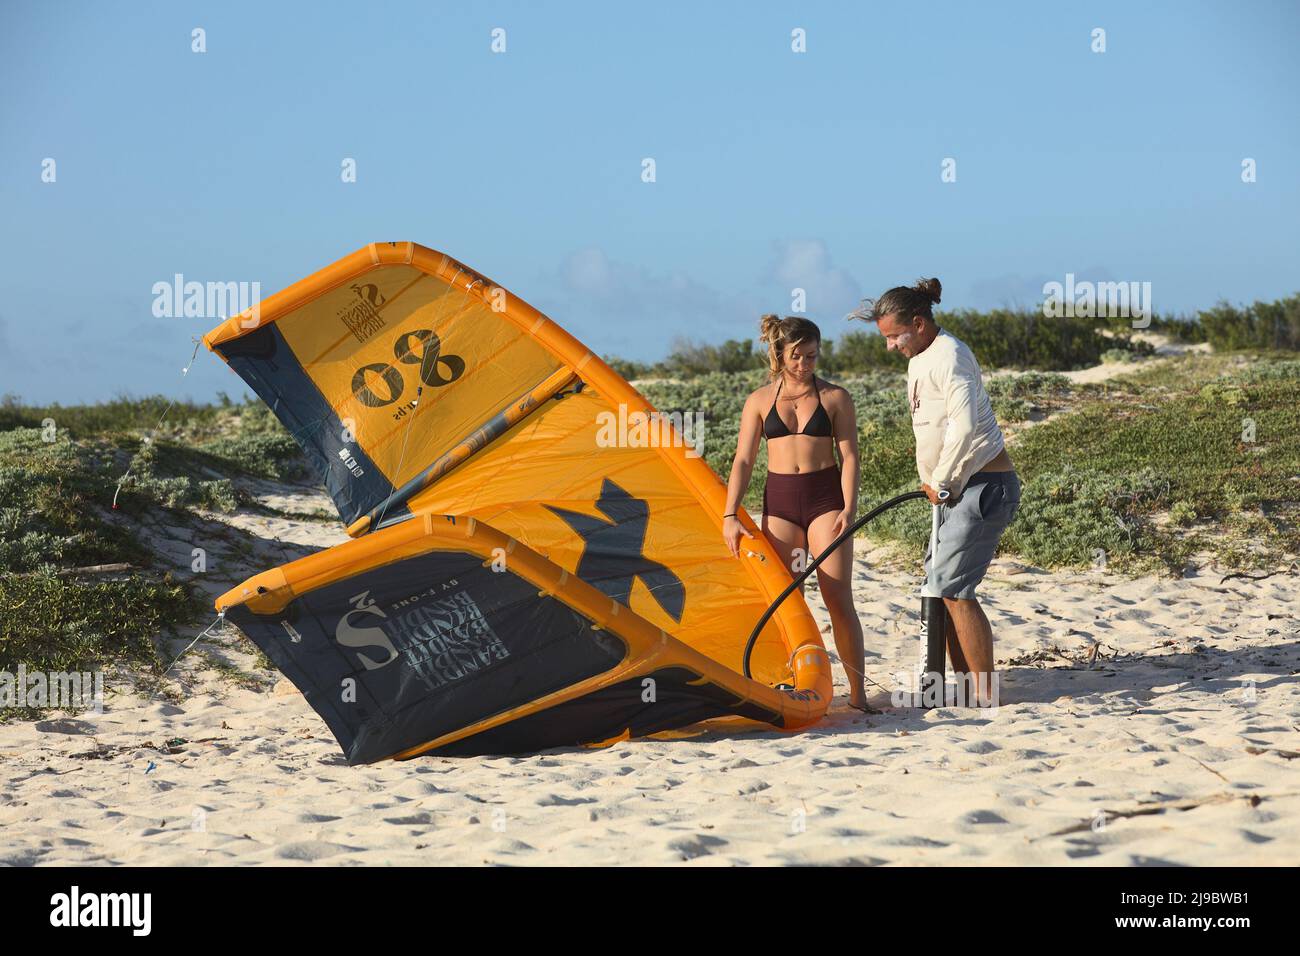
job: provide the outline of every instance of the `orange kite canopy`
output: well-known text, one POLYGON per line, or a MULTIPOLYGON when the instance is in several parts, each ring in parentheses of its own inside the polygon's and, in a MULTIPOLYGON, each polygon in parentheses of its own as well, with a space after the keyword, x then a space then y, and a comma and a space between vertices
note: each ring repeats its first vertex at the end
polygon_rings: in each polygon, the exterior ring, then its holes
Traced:
POLYGON ((422 754, 518 753, 643 735, 735 714, 785 728, 803 727, 823 717, 832 694, 829 660, 814 620, 798 592, 785 601, 760 634, 752 658, 753 680, 743 677, 741 656, 749 630, 792 578, 747 514, 740 517, 755 537, 740 559, 731 557, 720 534, 726 487, 672 426, 653 429, 668 440, 624 440, 627 421, 664 421, 635 389, 563 329, 507 290, 450 257, 413 243, 379 243, 362 248, 210 331, 204 341, 271 407, 311 460, 354 540, 253 577, 219 598, 216 605, 255 641, 325 719, 352 764, 422 754))

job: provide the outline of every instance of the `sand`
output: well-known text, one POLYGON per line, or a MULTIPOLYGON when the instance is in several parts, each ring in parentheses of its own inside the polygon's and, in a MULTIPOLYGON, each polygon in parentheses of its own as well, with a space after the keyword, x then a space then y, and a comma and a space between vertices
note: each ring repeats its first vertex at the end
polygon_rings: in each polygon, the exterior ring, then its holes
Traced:
MULTIPOLYGON (((1001 669, 1002 705, 994 711, 893 709, 888 691, 916 659, 916 577, 859 541, 855 589, 868 644, 867 666, 879 715, 847 709, 841 682, 828 719, 799 734, 720 721, 661 739, 633 740, 601 750, 571 749, 520 758, 429 758, 349 768, 324 724, 289 683, 257 667, 244 642, 220 635, 204 639, 177 664, 179 700, 149 700, 116 683, 103 713, 1 726, 3 864, 442 864, 1051 864, 1294 864, 1300 860, 1300 702, 1295 575, 1220 582, 1221 573, 1205 567, 1180 578, 1125 579, 1099 571, 1051 574, 1000 558, 991 569, 984 593, 1001 669), (208 654, 255 676, 242 682, 204 665, 208 654)), ((254 490, 283 513, 240 513, 220 520, 259 541, 253 555, 237 554, 208 533, 204 538, 214 570, 203 587, 216 594, 249 572, 344 539, 338 525, 294 516, 329 509, 320 492, 266 485, 254 490)), ((195 530, 153 528, 159 553, 189 554, 195 530)), ((830 644, 829 619, 814 589, 808 597, 830 644)))

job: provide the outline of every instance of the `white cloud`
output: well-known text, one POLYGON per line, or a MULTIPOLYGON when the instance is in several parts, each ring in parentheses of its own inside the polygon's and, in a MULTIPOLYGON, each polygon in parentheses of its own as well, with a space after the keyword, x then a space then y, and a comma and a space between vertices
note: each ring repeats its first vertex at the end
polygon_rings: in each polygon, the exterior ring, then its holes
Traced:
POLYGON ((587 247, 572 254, 561 264, 561 276, 567 292, 579 297, 587 304, 614 310, 620 315, 634 317, 653 316, 662 319, 685 318, 695 321, 713 321, 723 313, 728 304, 718 292, 679 271, 664 276, 656 275, 641 267, 612 260, 599 248, 587 247))
POLYGON ((832 262, 825 243, 819 240, 789 240, 775 243, 772 256, 751 285, 723 291, 706 284, 681 269, 659 274, 638 265, 611 259, 601 247, 588 246, 571 253, 560 263, 558 295, 545 297, 562 304, 555 311, 561 322, 597 351, 641 359, 662 357, 678 339, 718 343, 725 339, 757 340, 759 315, 768 312, 790 313, 790 290, 798 286, 807 292, 807 315, 822 324, 824 333, 831 337, 843 332, 839 319, 861 299, 859 286, 849 273, 832 262))
POLYGON ((817 239, 777 241, 774 245, 774 257, 763 280, 783 286, 785 307, 779 311, 787 311, 792 288, 803 288, 806 293, 806 312, 811 317, 839 317, 857 305, 862 296, 859 284, 850 273, 834 264, 825 242, 817 239))

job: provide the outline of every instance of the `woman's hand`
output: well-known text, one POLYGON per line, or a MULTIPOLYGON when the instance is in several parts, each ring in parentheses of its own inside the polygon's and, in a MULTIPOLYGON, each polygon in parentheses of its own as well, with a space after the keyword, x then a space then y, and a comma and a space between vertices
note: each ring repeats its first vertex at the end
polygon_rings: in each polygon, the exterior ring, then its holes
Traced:
POLYGON ((832 541, 845 531, 851 524, 854 517, 854 511, 847 509, 837 514, 835 521, 831 529, 832 541))
POLYGON ((741 535, 751 539, 753 535, 749 533, 734 515, 724 518, 723 527, 723 536, 726 544, 733 557, 739 557, 739 546, 741 535))

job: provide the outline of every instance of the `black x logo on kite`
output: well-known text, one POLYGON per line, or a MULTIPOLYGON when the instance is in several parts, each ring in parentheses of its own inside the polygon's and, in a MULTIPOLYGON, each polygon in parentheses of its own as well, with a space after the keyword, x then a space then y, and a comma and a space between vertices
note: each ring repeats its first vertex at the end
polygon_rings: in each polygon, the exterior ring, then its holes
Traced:
POLYGON ((586 543, 576 570, 578 576, 604 593, 628 607, 633 582, 639 577, 662 609, 676 621, 680 622, 684 608, 685 590, 681 580, 665 566, 643 555, 649 509, 645 500, 635 498, 607 477, 595 506, 608 518, 608 522, 589 515, 551 506, 545 506, 565 521, 586 543))

